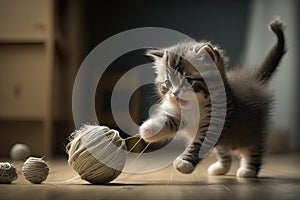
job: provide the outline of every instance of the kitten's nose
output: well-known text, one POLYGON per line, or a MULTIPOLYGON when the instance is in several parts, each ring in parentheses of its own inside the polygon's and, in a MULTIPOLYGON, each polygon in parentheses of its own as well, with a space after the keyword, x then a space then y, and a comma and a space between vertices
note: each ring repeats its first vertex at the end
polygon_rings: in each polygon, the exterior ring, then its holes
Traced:
POLYGON ((181 90, 177 89, 172 91, 174 96, 176 96, 181 92, 179 91, 181 90))

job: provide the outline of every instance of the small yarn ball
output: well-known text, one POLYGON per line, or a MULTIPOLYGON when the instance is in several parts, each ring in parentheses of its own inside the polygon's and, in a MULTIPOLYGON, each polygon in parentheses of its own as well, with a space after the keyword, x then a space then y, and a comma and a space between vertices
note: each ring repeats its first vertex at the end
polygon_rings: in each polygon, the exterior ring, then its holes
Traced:
POLYGON ((47 164, 43 159, 44 158, 29 157, 25 162, 23 165, 22 169, 22 173, 26 180, 27 180, 34 184, 39 184, 46 180, 47 177, 49 172, 49 168, 47 164))
POLYGON ((10 150, 10 158, 13 160, 25 160, 30 156, 31 152, 31 150, 29 146, 25 144, 18 143, 14 145, 13 145, 11 149, 10 150))
POLYGON ((113 180, 121 173, 126 161, 127 154, 126 153, 127 150, 125 141, 119 136, 119 132, 115 130, 109 128, 105 126, 88 125, 84 125, 79 129, 72 133, 69 144, 67 146, 67 152, 69 156, 68 160, 68 164, 79 174, 82 179, 87 181, 93 184, 103 184, 111 182, 113 180))
POLYGON ((6 162, 0 162, 0 183, 5 184, 7 184, 12 182, 18 178, 17 171, 14 165, 10 163, 6 162))

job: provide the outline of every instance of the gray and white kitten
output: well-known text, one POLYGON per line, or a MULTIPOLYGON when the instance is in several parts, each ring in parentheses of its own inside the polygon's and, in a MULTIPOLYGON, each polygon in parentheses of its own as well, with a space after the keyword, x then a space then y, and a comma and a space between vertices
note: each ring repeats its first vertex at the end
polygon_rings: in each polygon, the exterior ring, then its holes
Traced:
MULTIPOLYGON (((272 48, 261 65, 256 68, 245 68, 237 67, 232 70, 226 70, 226 59, 222 50, 210 43, 205 41, 199 42, 184 42, 168 48, 162 49, 152 49, 147 51, 147 55, 153 58, 157 75, 156 80, 158 94, 160 95, 161 101, 157 110, 157 114, 153 115, 140 126, 140 135, 146 141, 151 143, 164 140, 168 138, 173 138, 177 133, 185 136, 189 141, 186 149, 173 163, 176 169, 183 173, 192 173, 196 166, 200 161, 199 152, 203 144, 210 125, 218 122, 218 117, 212 119, 212 98, 218 99, 218 92, 210 91, 204 78, 202 73, 198 73, 199 69, 216 66, 225 87, 227 103, 227 108, 225 120, 225 124, 215 146, 218 156, 218 161, 208 168, 208 175, 221 175, 225 174, 229 171, 231 164, 231 151, 237 152, 241 158, 240 167, 236 173, 237 177, 257 177, 261 166, 267 132, 269 118, 272 101, 272 95, 267 88, 267 84, 285 52, 285 42, 283 32, 283 25, 280 19, 278 18, 270 22, 269 27, 276 35, 278 40, 276 45, 272 48), (195 121, 194 116, 197 105, 201 114, 199 120, 195 121), (188 125, 197 127, 196 136, 189 132, 188 125), (190 60, 198 60, 197 66, 191 64, 190 60), (191 114, 186 115, 182 118, 184 112, 191 114), (194 93, 197 98, 192 98, 194 93)), ((217 108, 222 105, 216 105, 217 108)))

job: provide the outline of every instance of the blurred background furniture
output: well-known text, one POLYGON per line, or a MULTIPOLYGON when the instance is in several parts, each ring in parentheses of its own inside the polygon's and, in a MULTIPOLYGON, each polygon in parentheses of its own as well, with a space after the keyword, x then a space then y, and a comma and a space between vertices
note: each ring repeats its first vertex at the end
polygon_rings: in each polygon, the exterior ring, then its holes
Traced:
POLYGON ((56 146, 57 139, 59 130, 65 131, 73 128, 71 106, 65 106, 71 104, 72 85, 78 67, 81 60, 80 52, 83 48, 78 46, 82 42, 79 29, 81 21, 80 16, 79 1, 66 5, 67 2, 50 0, 0 0, 0 103, 0 128, 1 132, 0 147, 0 156, 8 156, 8 152, 11 146, 15 143, 24 143, 30 146, 34 155, 47 156, 53 155, 59 148, 60 153, 64 147, 62 141, 56 146))

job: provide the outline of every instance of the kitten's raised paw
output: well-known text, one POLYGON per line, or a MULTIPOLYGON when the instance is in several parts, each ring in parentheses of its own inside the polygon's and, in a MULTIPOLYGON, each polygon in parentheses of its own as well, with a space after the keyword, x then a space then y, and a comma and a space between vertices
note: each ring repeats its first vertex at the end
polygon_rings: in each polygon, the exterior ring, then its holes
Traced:
POLYGON ((184 160, 180 157, 177 157, 174 162, 174 164, 173 162, 175 168, 180 172, 184 174, 189 174, 193 172, 195 168, 192 164, 193 163, 187 162, 189 161, 184 160))
POLYGON ((163 124, 151 119, 148 119, 147 121, 143 123, 139 129, 139 132, 141 136, 144 140, 148 142, 152 142, 155 141, 155 137, 157 137, 156 133, 157 134, 163 127, 163 124))
POLYGON ((239 168, 236 174, 238 176, 236 177, 243 178, 252 178, 257 176, 256 172, 255 171, 255 170, 244 168, 239 168))
POLYGON ((213 176, 219 175, 223 175, 227 173, 229 171, 230 167, 224 167, 220 162, 216 162, 211 165, 209 167, 207 171, 208 175, 213 176))

